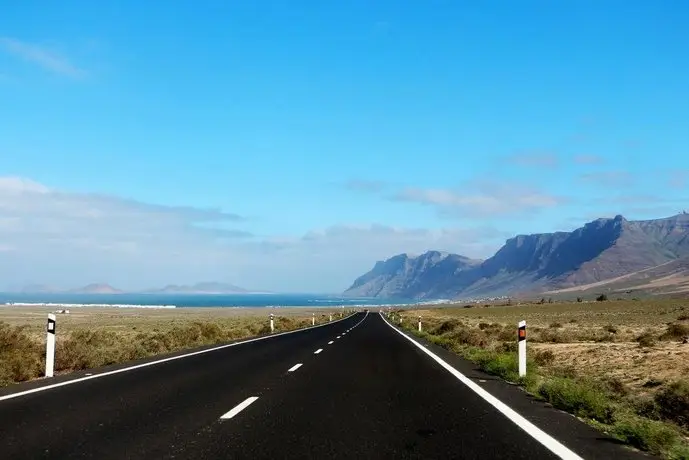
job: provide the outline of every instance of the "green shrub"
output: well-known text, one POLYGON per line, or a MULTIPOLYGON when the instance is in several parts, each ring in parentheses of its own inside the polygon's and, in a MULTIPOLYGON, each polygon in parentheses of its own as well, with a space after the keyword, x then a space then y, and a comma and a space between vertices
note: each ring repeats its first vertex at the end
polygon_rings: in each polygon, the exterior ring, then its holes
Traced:
POLYGON ((645 419, 640 417, 627 415, 616 422, 613 429, 613 433, 631 445, 654 454, 659 455, 670 452, 673 450, 677 451, 677 445, 680 441, 680 436, 676 430, 664 423, 657 421, 645 419))
POLYGON ((667 386, 662 389, 655 395, 654 400, 657 406, 659 415, 664 419, 671 421, 683 428, 689 430, 689 382, 685 381, 676 381, 667 386))
POLYGON ((572 413, 579 416, 596 420, 603 423, 611 423, 613 420, 614 410, 605 394, 600 389, 588 382, 578 381, 570 378, 556 377, 542 383, 538 390, 539 395, 555 407, 572 413))

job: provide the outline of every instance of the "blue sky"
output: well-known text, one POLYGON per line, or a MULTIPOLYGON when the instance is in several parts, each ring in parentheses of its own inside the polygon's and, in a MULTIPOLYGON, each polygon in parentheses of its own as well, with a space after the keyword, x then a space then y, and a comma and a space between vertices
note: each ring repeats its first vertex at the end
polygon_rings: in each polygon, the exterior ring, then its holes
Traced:
POLYGON ((687 207, 689 176, 689 30, 689 5, 682 1, 542 1, 512 2, 388 1, 174 2, 18 2, 0 8, 0 285, 35 283, 69 286, 104 280, 124 288, 206 280, 226 281, 261 290, 339 292, 376 261, 400 253, 438 249, 487 258, 512 234, 571 230, 594 218, 622 214, 633 220, 669 216, 687 207))

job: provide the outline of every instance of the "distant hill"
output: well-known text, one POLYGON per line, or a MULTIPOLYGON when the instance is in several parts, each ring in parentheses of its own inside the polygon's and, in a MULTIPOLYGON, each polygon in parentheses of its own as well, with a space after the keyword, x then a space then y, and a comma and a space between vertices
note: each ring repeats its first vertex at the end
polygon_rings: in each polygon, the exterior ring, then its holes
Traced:
POLYGON ((682 213, 668 218, 639 221, 628 221, 622 216, 595 220, 574 231, 521 235, 508 239, 503 247, 490 258, 483 261, 472 260, 459 255, 430 251, 415 258, 404 254, 376 263, 373 269, 356 280, 343 295, 419 299, 460 298, 562 291, 568 289, 588 286, 592 289, 602 288, 603 282, 628 290, 636 285, 655 290, 660 282, 666 291, 672 290, 671 286, 682 287, 684 269, 689 252, 689 214, 682 213), (623 280, 617 279, 626 275, 631 275, 623 280))
POLYGON ((146 292, 153 293, 174 293, 197 294, 219 294, 242 293, 249 293, 249 291, 245 289, 228 283, 208 282, 201 282, 191 286, 187 285, 169 285, 159 289, 153 289, 146 292))
POLYGON ((93 283, 95 284, 90 284, 81 288, 73 289, 66 292, 77 294, 118 294, 125 292, 113 287, 108 284, 102 283, 93 283))

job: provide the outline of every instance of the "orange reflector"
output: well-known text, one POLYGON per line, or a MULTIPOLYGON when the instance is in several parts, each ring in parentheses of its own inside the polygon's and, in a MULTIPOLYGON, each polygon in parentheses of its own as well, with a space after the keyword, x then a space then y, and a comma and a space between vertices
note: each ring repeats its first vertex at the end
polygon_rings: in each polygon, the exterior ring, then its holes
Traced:
POLYGON ((519 331, 519 339, 525 339, 526 337, 526 331, 524 327, 524 329, 520 328, 519 331))

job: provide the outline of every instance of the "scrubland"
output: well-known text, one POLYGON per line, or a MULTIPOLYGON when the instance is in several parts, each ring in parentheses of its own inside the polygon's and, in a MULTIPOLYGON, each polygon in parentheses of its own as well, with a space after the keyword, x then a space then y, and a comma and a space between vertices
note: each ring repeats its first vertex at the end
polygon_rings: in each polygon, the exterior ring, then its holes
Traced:
POLYGON ((413 333, 471 360, 484 370, 521 386, 528 392, 563 410, 570 412, 611 435, 635 447, 669 459, 689 459, 689 300, 641 300, 544 303, 523 303, 511 305, 460 305, 397 311, 391 315, 394 321, 413 333), (517 325, 520 320, 527 321, 527 376, 519 379, 517 363, 517 325), (417 332, 418 316, 422 317, 422 333, 417 332))
MULTIPOLYGON (((291 308, 194 308, 158 309, 91 307, 71 308, 69 314, 57 314, 55 366, 55 374, 98 367, 206 345, 218 344, 249 337, 270 334, 269 313, 275 314, 275 332, 282 332, 311 326, 313 313, 318 325, 329 321, 329 314, 333 312, 333 320, 339 319, 341 312, 323 309, 291 308)), ((47 315, 53 310, 42 307, 0 306, 0 386, 35 379, 45 375, 45 342, 47 315)))

